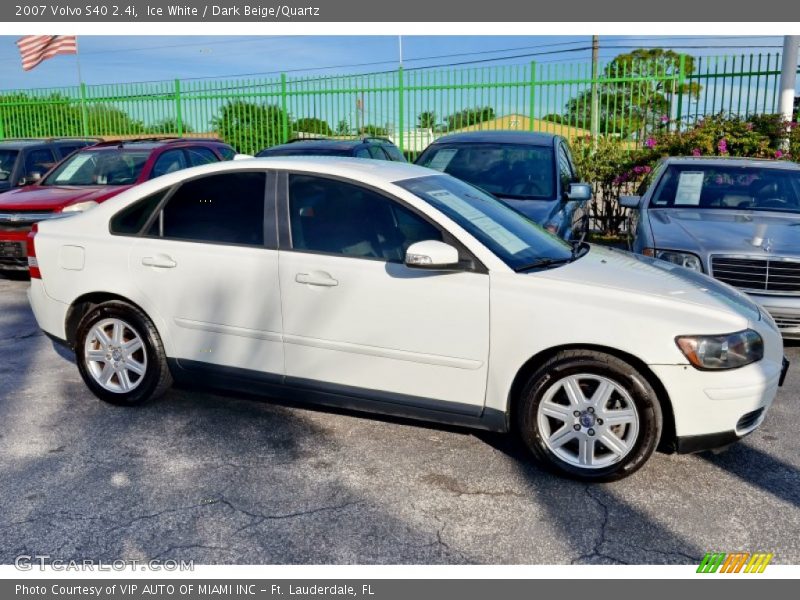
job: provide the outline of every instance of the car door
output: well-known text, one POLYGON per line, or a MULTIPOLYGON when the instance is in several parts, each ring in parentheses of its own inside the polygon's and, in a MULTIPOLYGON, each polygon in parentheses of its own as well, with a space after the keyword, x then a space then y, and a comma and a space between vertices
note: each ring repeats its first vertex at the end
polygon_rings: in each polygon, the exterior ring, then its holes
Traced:
POLYGON ((278 378, 283 375, 283 353, 281 339, 281 311, 273 193, 267 193, 265 210, 265 190, 274 190, 274 176, 261 169, 210 174, 187 180, 170 193, 145 227, 146 232, 133 246, 129 256, 129 272, 148 305, 158 312, 168 331, 174 357, 184 366, 203 368, 210 364, 254 371, 278 378))
POLYGON ((403 262, 406 248, 413 242, 434 239, 457 243, 438 227, 396 199, 358 183, 308 174, 288 173, 278 188, 283 191, 279 264, 287 383, 379 399, 385 402, 478 415, 484 403, 489 345, 489 277, 484 271, 464 270, 449 272, 409 268, 403 262))

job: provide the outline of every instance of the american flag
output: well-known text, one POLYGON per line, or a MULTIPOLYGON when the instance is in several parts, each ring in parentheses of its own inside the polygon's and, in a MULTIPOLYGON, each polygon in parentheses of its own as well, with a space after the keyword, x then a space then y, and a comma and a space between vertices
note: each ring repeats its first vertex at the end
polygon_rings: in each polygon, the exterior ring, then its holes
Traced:
POLYGON ((22 62, 22 68, 26 71, 31 70, 43 61, 59 54, 77 54, 77 40, 76 36, 66 36, 28 35, 18 39, 16 43, 20 51, 22 62))

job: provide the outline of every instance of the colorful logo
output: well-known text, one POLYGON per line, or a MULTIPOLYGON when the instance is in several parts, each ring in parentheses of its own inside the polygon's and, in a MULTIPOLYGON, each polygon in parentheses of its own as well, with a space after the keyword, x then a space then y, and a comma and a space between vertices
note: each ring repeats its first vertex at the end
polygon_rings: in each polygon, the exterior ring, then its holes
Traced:
POLYGON ((737 553, 707 553, 704 557, 697 569, 696 573, 763 573, 767 566, 774 556, 772 553, 754 553, 741 552, 737 553))

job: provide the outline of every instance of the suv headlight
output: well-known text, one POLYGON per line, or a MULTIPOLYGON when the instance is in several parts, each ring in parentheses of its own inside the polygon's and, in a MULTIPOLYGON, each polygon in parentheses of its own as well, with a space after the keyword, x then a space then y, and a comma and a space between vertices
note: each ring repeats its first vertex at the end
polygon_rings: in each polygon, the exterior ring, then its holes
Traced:
POLYGON ((645 248, 643 254, 673 263, 674 264, 703 273, 703 268, 699 257, 693 253, 668 250, 661 250, 650 248, 645 248))
POLYGON ((94 207, 98 205, 98 203, 90 200, 91 201, 84 201, 69 205, 63 208, 61 212, 64 213, 68 213, 83 212, 94 207))
POLYGON ((719 335, 687 336, 679 336, 675 340, 679 348, 694 367, 703 370, 719 370, 739 368, 762 359, 764 352, 763 338, 755 331, 749 329, 735 333, 719 335))

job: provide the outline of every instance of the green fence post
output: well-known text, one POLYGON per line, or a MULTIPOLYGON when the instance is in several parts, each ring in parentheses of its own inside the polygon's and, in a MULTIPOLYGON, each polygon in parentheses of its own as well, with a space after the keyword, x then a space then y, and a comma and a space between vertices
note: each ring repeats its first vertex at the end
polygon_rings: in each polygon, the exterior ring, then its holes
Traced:
POLYGON ((6 135, 5 134, 4 117, 2 108, 0 108, 0 139, 5 139, 6 135))
POLYGON ((177 133, 180 138, 183 134, 182 111, 182 106, 180 84, 180 80, 176 78, 174 85, 175 85, 174 90, 175 99, 176 119, 177 133))
POLYGON ((398 69, 398 107, 399 111, 398 120, 398 134, 399 132, 398 146, 402 154, 404 151, 404 88, 403 69, 401 65, 398 69))
POLYGON ((686 76, 686 55, 681 53, 679 60, 679 67, 677 87, 677 92, 678 96, 677 101, 677 109, 676 122, 678 130, 680 130, 680 123, 682 118, 683 100, 683 95, 686 76))
POLYGON ((281 73, 281 97, 282 119, 282 143, 288 142, 289 138, 288 106, 287 89, 287 79, 285 73, 281 73))
POLYGON ((82 128, 83 136, 88 137, 89 135, 88 117, 88 113, 86 105, 86 84, 81 82, 80 85, 80 96, 81 112, 82 128))
POLYGON ((530 79, 529 83, 530 87, 529 94, 529 130, 534 132, 534 119, 535 97, 536 75, 536 61, 531 61, 530 66, 530 79))

